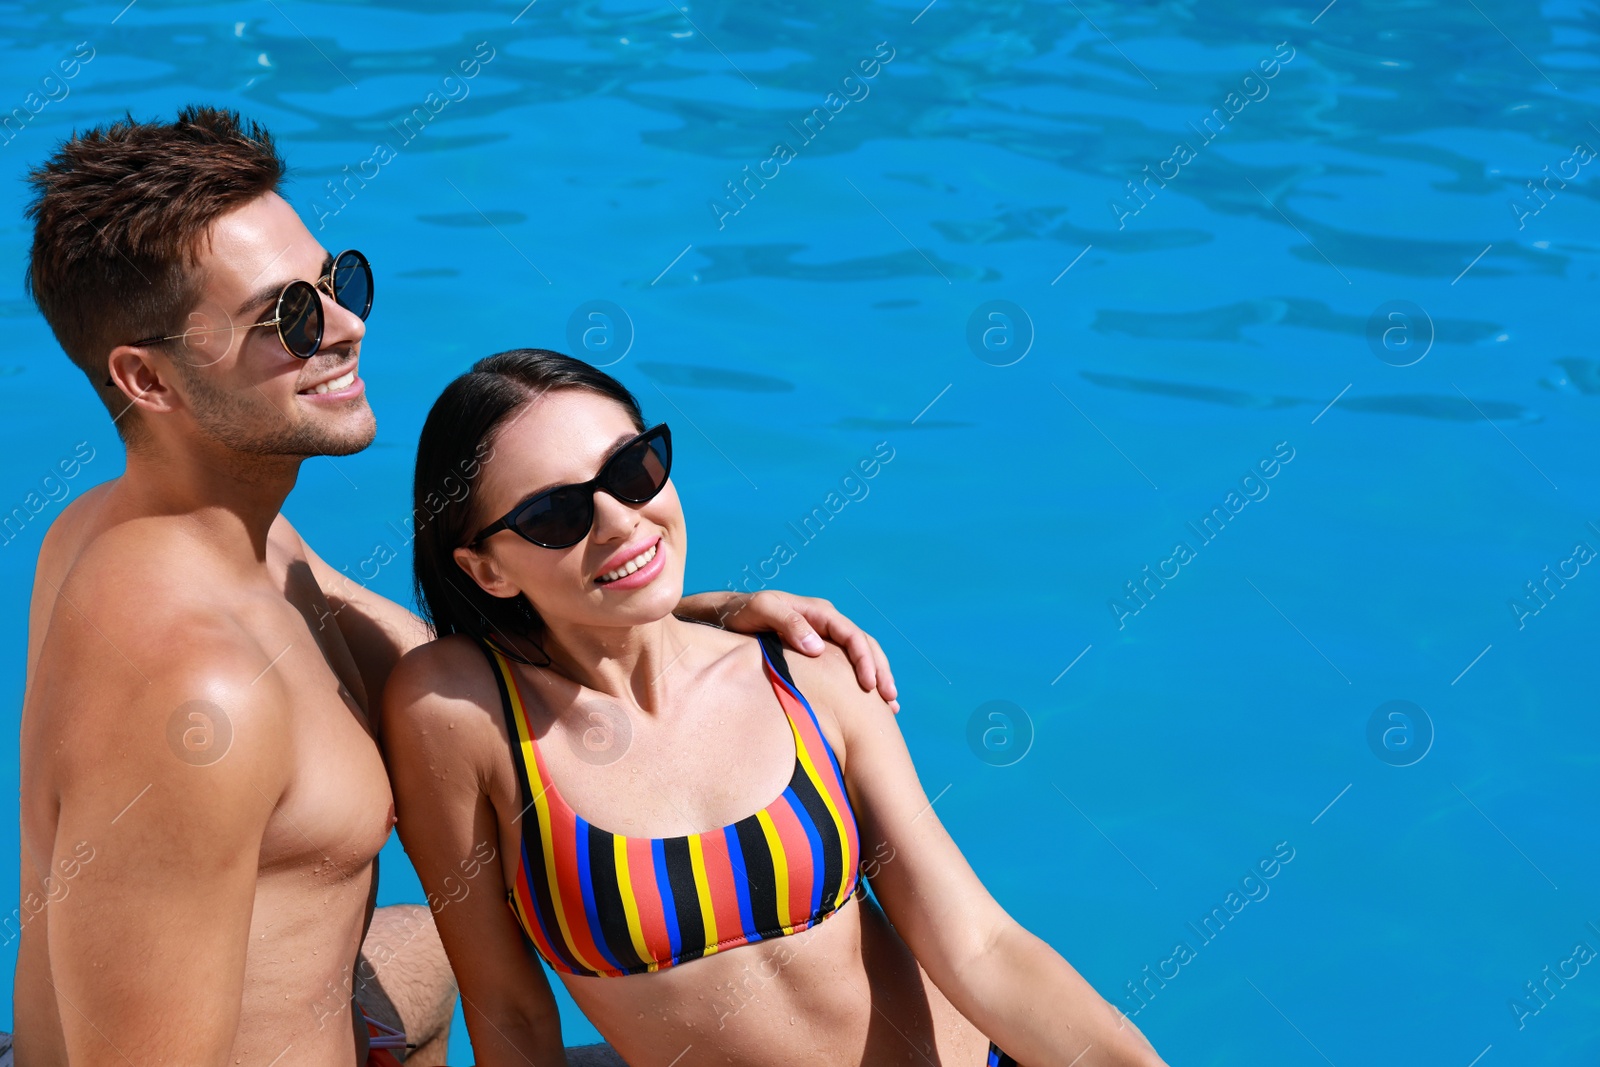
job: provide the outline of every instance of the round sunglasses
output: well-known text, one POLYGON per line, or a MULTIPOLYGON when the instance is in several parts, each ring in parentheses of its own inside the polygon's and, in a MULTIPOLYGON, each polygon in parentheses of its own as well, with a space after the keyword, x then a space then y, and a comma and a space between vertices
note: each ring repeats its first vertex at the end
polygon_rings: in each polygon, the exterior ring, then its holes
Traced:
POLYGON ((474 547, 500 530, 511 530, 533 544, 552 549, 563 549, 578 543, 588 534, 594 522, 594 494, 601 490, 626 503, 641 504, 653 499, 664 487, 670 474, 672 456, 670 430, 664 422, 627 441, 604 463, 595 477, 587 482, 552 487, 525 500, 495 522, 481 530, 469 544, 474 547))
POLYGON ((374 287, 370 263, 361 252, 351 249, 332 257, 328 273, 314 284, 303 280, 290 281, 279 293, 272 318, 246 326, 186 331, 176 335, 143 339, 132 344, 142 346, 205 334, 239 329, 248 330, 263 326, 276 326, 280 343, 289 354, 307 360, 320 349, 325 327, 325 316, 318 289, 325 289, 341 307, 355 314, 364 321, 372 308, 374 287))

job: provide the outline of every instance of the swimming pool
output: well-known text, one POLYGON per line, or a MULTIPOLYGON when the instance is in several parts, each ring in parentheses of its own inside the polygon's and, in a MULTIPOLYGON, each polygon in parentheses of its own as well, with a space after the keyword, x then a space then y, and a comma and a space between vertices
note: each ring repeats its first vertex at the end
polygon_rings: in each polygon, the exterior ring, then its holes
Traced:
MULTIPOLYGON (((680 432, 677 477, 693 535, 692 588, 762 582, 831 598, 885 642, 903 689, 902 723, 938 812, 1001 902, 1131 1014, 1172 1064, 1581 1064, 1600 1052, 1600 980, 1575 946, 1600 950, 1600 851, 1584 817, 1600 800, 1595 656, 1599 366, 1582 306, 1593 306, 1599 248, 1597 15, 1577 4, 1272 5, 894 2, 801 6, 616 2, 469 5, 116 2, 108 5, 5 4, 0 138, 4 432, 3 644, 14 717, 22 685, 27 588, 39 540, 61 503, 121 468, 114 432, 19 287, 28 239, 20 175, 75 126, 207 100, 241 108, 275 129, 297 171, 290 197, 329 249, 359 245, 374 261, 380 290, 364 353, 380 437, 363 455, 308 463, 286 510, 325 558, 394 598, 408 597, 409 465, 424 412, 444 383, 479 355, 522 344, 562 348, 607 365, 680 432)), ((402 851, 389 843, 381 900, 422 899, 402 851)), ((0 772, 15 786, 15 730, 6 730, 0 772)), ((16 855, 15 808, 6 809, 0 850, 16 855)), ((16 879, 5 879, 0 910, 16 914, 16 879)), ((569 1005, 569 1042, 592 1034, 569 1005)), ((451 1062, 471 1062, 459 1021, 451 1062)))

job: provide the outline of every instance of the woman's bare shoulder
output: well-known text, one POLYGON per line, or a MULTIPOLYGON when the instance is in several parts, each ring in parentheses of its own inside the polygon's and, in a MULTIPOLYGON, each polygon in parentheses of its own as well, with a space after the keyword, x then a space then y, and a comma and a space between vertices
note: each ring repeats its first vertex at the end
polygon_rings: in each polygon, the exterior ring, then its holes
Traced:
POLYGON ((487 714, 499 708, 500 694, 488 658, 475 641, 462 635, 451 635, 414 647, 403 656, 386 681, 383 698, 385 736, 396 737, 396 731, 413 734, 493 722, 493 716, 487 714))

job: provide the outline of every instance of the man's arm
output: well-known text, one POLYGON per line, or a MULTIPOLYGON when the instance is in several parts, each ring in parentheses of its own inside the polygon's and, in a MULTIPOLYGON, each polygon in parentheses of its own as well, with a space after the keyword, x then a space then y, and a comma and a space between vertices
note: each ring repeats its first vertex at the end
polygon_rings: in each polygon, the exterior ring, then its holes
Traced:
POLYGON ((870 694, 875 690, 892 711, 899 712, 896 686, 886 657, 878 642, 824 599, 799 596, 774 590, 764 590, 751 594, 728 592, 705 592, 682 598, 675 614, 745 633, 776 631, 789 647, 813 658, 822 655, 828 641, 838 646, 847 655, 861 691, 870 694))
POLYGON ((130 669, 100 678, 36 711, 86 720, 78 698, 98 713, 50 757, 57 763, 59 813, 50 870, 58 885, 48 913, 48 953, 68 1057, 71 1063, 174 1063, 222 1066, 236 1042, 262 840, 267 822, 288 781, 289 753, 283 722, 286 697, 274 674, 253 683, 263 657, 260 650, 212 625, 175 635, 173 656, 145 681, 130 669), (182 756, 219 734, 224 714, 232 739, 225 756, 212 764, 182 756))
MULTIPOLYGON (((776 631, 790 648, 812 657, 822 654, 825 640, 840 646, 849 658, 862 691, 877 691, 894 711, 900 708, 890 666, 878 642, 824 599, 799 596, 765 589, 755 593, 705 592, 683 597, 675 614, 745 633, 776 631)), ((272 527, 272 537, 306 558, 361 673, 371 709, 378 708, 387 677, 404 654, 432 637, 423 621, 406 608, 374 592, 328 565, 305 542, 281 514, 272 527)))
POLYGON ((384 686, 391 671, 405 653, 432 638, 426 624, 410 610, 367 588, 326 563, 299 535, 287 519, 280 514, 268 537, 293 556, 303 556, 329 605, 331 619, 338 627, 361 675, 371 719, 375 722, 384 686))

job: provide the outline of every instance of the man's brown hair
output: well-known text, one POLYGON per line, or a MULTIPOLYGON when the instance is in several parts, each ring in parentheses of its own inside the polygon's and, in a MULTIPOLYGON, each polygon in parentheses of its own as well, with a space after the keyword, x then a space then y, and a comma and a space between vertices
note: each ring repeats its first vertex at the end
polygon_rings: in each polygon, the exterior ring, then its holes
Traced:
MULTIPOLYGON (((127 400, 107 380, 109 351, 121 344, 182 333, 184 316, 197 303, 202 280, 195 270, 209 226, 221 215, 279 187, 287 170, 266 128, 231 111, 193 105, 180 111, 175 122, 137 122, 132 116, 76 134, 27 176, 35 194, 26 211, 35 227, 25 285, 68 356, 87 375, 107 409, 120 416, 127 400)), ((127 440, 129 430, 119 418, 118 429, 127 440)))

